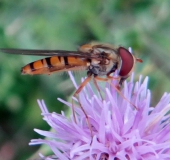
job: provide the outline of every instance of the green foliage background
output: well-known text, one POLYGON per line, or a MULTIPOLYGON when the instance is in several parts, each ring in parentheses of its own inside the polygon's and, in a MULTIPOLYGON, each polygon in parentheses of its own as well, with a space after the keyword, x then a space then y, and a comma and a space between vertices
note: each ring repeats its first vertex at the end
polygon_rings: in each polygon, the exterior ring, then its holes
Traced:
MULTIPOLYGON (((153 98, 152 105, 155 105, 159 100, 162 94, 170 91, 170 23, 170 0, 103 0, 72 0, 68 1, 60 0, 0 0, 0 48, 16 48, 39 49, 53 49, 76 50, 78 46, 91 41, 96 41, 109 43, 126 47, 131 46, 136 56, 143 59, 143 64, 137 64, 135 75, 137 79, 140 74, 150 77, 149 87, 152 91, 153 98)), ((46 130, 50 129, 42 119, 39 108, 36 101, 38 99, 44 99, 50 111, 60 112, 62 104, 57 101, 57 96, 67 100, 74 90, 74 88, 69 78, 66 74, 61 74, 33 76, 20 76, 20 67, 41 57, 11 55, 0 53, 0 159, 13 160, 21 160, 30 158, 38 149, 38 147, 32 147, 28 146, 30 139, 39 138, 38 134, 34 133, 33 128, 38 128, 46 130)))

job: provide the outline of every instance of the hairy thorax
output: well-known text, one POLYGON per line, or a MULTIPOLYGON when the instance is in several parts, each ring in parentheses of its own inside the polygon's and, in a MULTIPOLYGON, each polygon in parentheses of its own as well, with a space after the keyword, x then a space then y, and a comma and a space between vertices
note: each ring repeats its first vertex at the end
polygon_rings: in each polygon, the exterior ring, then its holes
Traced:
POLYGON ((117 64, 119 57, 116 50, 114 50, 114 49, 101 46, 99 46, 93 49, 91 54, 96 55, 97 55, 98 58, 91 59, 89 64, 88 71, 90 71, 92 74, 96 75, 101 76, 109 74, 113 72, 117 69, 117 64))

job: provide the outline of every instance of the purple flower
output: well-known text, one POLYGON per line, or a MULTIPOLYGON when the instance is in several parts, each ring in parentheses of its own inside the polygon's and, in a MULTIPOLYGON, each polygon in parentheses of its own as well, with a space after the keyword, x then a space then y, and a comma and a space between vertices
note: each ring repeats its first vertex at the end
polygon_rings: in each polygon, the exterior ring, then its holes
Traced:
MULTIPOLYGON (((51 148, 53 155, 43 158, 50 160, 56 159, 63 160, 147 160, 153 160, 157 159, 162 160, 166 160, 170 159, 170 114, 167 113, 170 109, 170 94, 165 93, 156 106, 152 107, 150 106, 151 96, 150 90, 147 89, 148 77, 146 77, 142 82, 142 76, 134 85, 133 78, 133 73, 130 82, 125 81, 122 93, 132 104, 131 104, 124 98, 107 82, 105 88, 101 88, 104 100, 102 100, 99 94, 95 94, 89 83, 79 95, 80 101, 88 116, 91 126, 93 135, 92 137, 84 114, 78 106, 77 102, 75 106, 76 117, 77 123, 75 123, 72 115, 68 118, 63 111, 59 114, 55 113, 49 113, 43 100, 38 102, 41 109, 44 119, 51 127, 54 131, 44 131, 35 129, 36 132, 48 138, 49 139, 39 139, 31 140, 30 145, 47 144, 51 148), (138 109, 134 109, 133 103, 138 109)), ((59 98, 58 100, 70 107, 71 107, 71 103, 65 101, 59 98)), ((73 82, 77 88, 76 83, 71 73, 69 73, 73 82)), ((115 85, 116 81, 114 80, 111 84, 115 85)))

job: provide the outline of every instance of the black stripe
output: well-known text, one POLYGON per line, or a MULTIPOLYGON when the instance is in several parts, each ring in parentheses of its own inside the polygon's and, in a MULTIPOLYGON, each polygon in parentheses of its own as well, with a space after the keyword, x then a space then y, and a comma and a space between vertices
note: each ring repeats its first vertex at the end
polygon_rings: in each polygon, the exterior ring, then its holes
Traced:
POLYGON ((64 57, 64 59, 65 65, 69 65, 68 61, 68 57, 64 57))
POLYGON ((61 58, 62 57, 58 56, 59 61, 61 62, 61 58))
POLYGON ((48 68, 51 68, 52 67, 50 59, 52 58, 50 57, 45 59, 47 60, 46 61, 48 68))
POLYGON ((34 62, 32 62, 31 64, 30 62, 30 67, 32 71, 35 71, 34 64, 34 62))
POLYGON ((92 60, 91 59, 87 59, 87 60, 90 64, 92 60))

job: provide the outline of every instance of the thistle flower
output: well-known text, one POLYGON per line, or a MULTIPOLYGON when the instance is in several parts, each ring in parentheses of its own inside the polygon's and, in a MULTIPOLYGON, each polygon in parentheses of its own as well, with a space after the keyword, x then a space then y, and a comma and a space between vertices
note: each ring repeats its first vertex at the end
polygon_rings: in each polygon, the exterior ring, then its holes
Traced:
MULTIPOLYGON (((143 159, 152 160, 158 159, 161 160, 166 160, 170 159, 170 126, 169 122, 170 116, 168 112, 170 109, 170 94, 165 93, 156 106, 152 107, 150 106, 151 96, 150 90, 147 89, 148 77, 146 77, 142 82, 142 76, 134 85, 133 78, 133 73, 130 82, 125 81, 122 93, 131 103, 130 103, 117 93, 117 91, 107 82, 105 89, 101 88, 104 99, 103 101, 98 94, 95 94, 89 83, 79 95, 79 99, 89 118, 93 135, 92 137, 84 114, 79 107, 75 106, 75 109, 77 122, 76 124, 72 114, 68 119, 63 111, 59 114, 55 113, 49 113, 43 100, 38 102, 41 109, 44 119, 53 129, 53 131, 44 131, 35 129, 36 132, 51 139, 39 139, 31 140, 30 145, 45 144, 51 148, 53 155, 47 157, 41 156, 45 159, 52 160, 56 159, 63 160, 145 160, 143 159), (139 109, 135 109, 132 104, 133 104, 139 109)), ((71 107, 71 103, 65 101, 59 98, 57 99, 69 107, 71 107)), ((69 73, 74 84, 77 87, 73 76, 69 73)), ((115 81, 112 82, 115 86, 115 81)))

